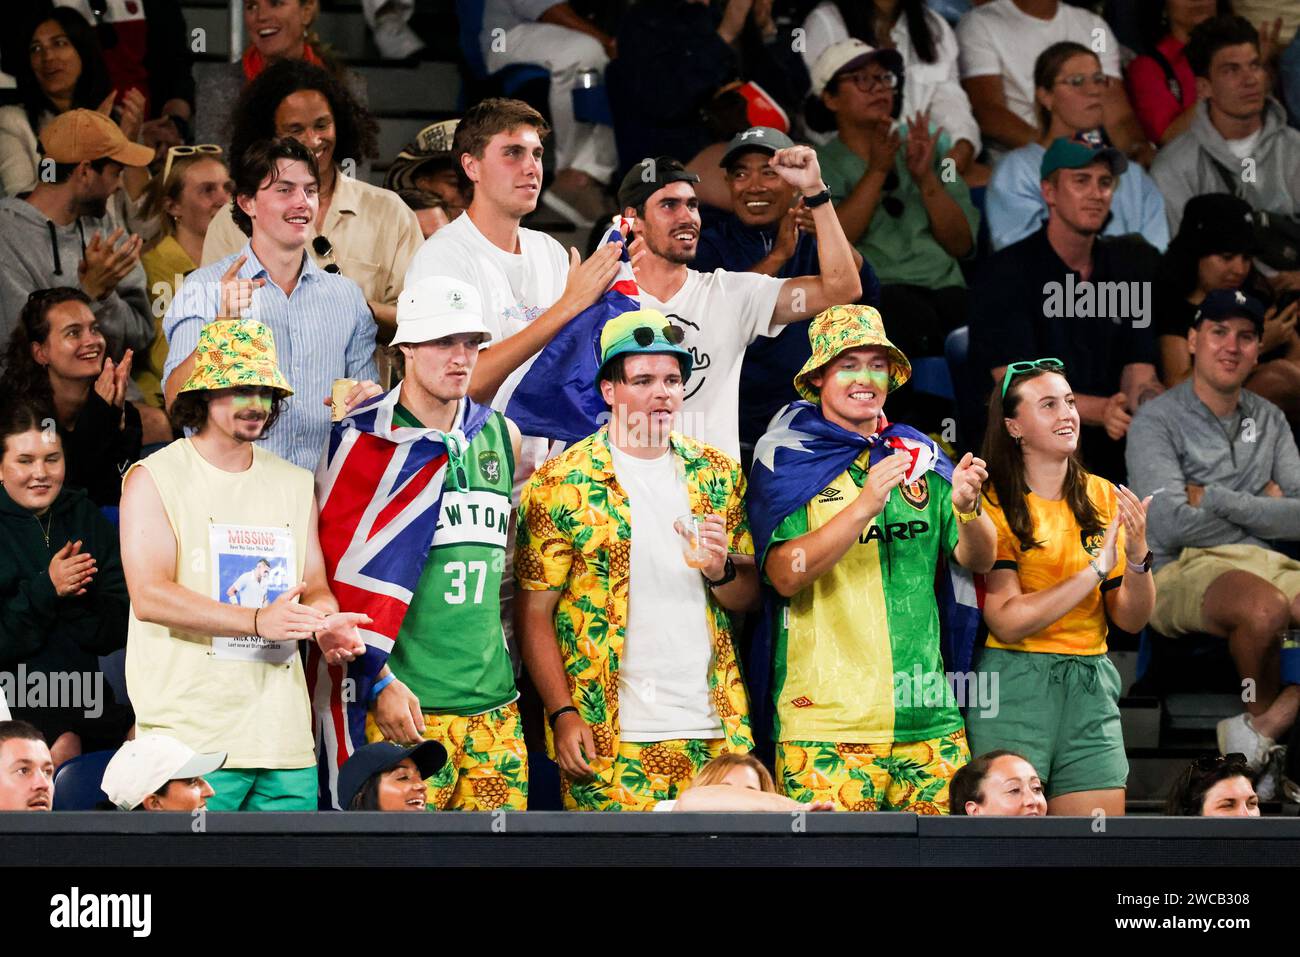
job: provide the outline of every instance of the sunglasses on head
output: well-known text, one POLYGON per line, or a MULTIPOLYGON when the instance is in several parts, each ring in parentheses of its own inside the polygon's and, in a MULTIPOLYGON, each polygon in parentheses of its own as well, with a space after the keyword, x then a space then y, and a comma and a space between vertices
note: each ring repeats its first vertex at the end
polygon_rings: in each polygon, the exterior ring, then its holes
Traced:
POLYGON ((1004 376, 1001 391, 1001 398, 1005 398, 1010 383, 1013 377, 1037 370, 1046 370, 1060 372, 1065 368, 1064 362, 1057 358, 1044 358, 1030 361, 1021 361, 1010 363, 1007 367, 1004 376))
POLYGON ((335 274, 340 272, 340 268, 334 261, 334 249, 327 237, 320 235, 313 239, 312 244, 313 251, 319 256, 330 260, 323 268, 325 272, 335 274))
POLYGON ((176 158, 200 154, 206 154, 214 156, 219 156, 223 154, 223 150, 221 146, 214 144, 197 144, 195 145, 182 145, 170 147, 167 152, 161 182, 165 183, 176 158))
POLYGON ((1247 759, 1244 753, 1235 752, 1224 755, 1203 755, 1196 760, 1197 769, 1204 772, 1213 771, 1224 765, 1247 765, 1247 759))
MULTIPOLYGON (((655 338, 655 330, 648 326, 641 326, 633 329, 631 334, 639 346, 644 347, 651 345, 655 338)), ((684 330, 680 327, 669 324, 661 328, 660 333, 665 340, 674 345, 679 345, 684 339, 684 330)))

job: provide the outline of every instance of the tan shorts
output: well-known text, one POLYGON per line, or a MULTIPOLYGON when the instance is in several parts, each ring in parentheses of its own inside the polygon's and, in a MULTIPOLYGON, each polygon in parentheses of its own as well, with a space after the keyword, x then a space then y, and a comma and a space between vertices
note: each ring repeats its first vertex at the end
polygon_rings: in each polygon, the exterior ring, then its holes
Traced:
POLYGON ((1236 544, 1206 548, 1185 548, 1177 560, 1163 567, 1155 574, 1156 600, 1150 623, 1152 628, 1164 635, 1174 637, 1205 631, 1203 600, 1208 589, 1219 576, 1230 571, 1245 571, 1274 584, 1290 601, 1300 594, 1300 563, 1276 551, 1250 544, 1236 544))

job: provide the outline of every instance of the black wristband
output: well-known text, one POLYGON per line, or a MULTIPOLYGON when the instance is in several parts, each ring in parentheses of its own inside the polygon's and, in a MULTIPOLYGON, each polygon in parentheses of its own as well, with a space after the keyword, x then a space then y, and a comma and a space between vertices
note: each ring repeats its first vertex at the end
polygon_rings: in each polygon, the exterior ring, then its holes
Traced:
POLYGON ((832 195, 829 188, 825 188, 819 193, 811 197, 803 196, 803 202, 806 209, 814 209, 831 201, 832 195))
POLYGON ((559 709, 552 713, 548 717, 548 723, 554 732, 557 719, 561 716, 569 712, 578 713, 578 709, 574 706, 567 706, 559 709))
POLYGON ((735 579, 737 573, 735 563, 729 555, 724 565, 724 572, 722 577, 716 581, 710 580, 707 576, 703 576, 707 587, 711 589, 723 586, 735 579))

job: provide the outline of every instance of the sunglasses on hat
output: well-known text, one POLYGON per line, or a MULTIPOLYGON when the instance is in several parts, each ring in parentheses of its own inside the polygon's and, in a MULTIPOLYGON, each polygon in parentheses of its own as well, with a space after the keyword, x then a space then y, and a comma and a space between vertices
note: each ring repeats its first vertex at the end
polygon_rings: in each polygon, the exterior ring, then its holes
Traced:
MULTIPOLYGON (((655 338, 655 330, 648 326, 642 326, 632 329, 631 334, 638 345, 644 348, 650 346, 655 338)), ((674 345, 679 345, 684 339, 684 330, 680 327, 669 324, 661 328, 660 333, 665 340, 674 345)))

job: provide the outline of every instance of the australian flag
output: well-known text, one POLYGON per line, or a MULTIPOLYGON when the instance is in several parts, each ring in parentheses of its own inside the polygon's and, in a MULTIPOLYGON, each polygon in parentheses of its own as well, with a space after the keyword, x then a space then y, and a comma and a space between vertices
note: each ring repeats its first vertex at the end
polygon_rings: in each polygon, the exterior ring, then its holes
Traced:
MULTIPOLYGON (((931 469, 951 483, 954 464, 932 439, 912 427, 887 422, 881 415, 882 428, 867 438, 827 421, 816 404, 801 400, 787 405, 756 445, 746 504, 760 567, 775 530, 786 517, 809 502, 854 462, 864 449, 869 449, 869 468, 901 449, 913 458, 905 482, 913 483, 931 469)), ((947 671, 969 672, 981 620, 975 577, 952 561, 936 571, 935 587, 939 610, 942 653, 947 671)), ((770 591, 765 596, 765 614, 751 649, 748 673, 756 733, 771 732, 771 621, 776 609, 770 591)))
POLYGON ((573 444, 597 431, 607 410, 596 384, 600 351, 600 336, 606 322, 614 316, 640 308, 639 295, 621 226, 629 222, 621 218, 605 235, 603 243, 619 243, 622 247, 619 271, 611 285, 597 301, 564 326, 537 356, 529 370, 518 382, 507 404, 505 415, 514 421, 524 435, 543 437, 573 444))
POLYGON ((320 539, 329 585, 342 611, 365 613, 373 622, 359 629, 368 650, 350 664, 327 665, 315 644, 309 644, 306 670, 316 736, 322 808, 337 807, 338 771, 355 750, 365 744, 365 722, 371 690, 393 648, 429 552, 440 511, 443 486, 449 460, 448 443, 470 443, 487 422, 493 411, 465 397, 462 425, 450 435, 429 429, 394 426, 393 418, 400 387, 358 408, 332 429, 326 453, 316 475, 320 539))

